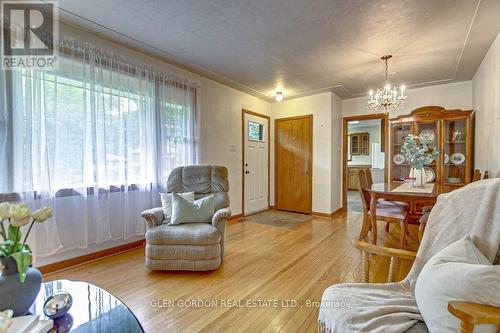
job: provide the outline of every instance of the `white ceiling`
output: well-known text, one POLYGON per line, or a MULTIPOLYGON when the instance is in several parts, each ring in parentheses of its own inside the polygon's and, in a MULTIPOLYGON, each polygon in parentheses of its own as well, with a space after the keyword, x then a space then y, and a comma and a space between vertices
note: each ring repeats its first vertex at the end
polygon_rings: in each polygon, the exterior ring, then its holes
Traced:
POLYGON ((286 99, 324 91, 333 91, 343 99, 364 95, 369 89, 381 86, 383 82, 383 67, 379 57, 389 53, 395 57, 390 61, 390 80, 398 84, 404 83, 411 88, 457 81, 470 80, 500 28, 500 0, 252 0, 84 0, 58 0, 62 19, 159 57, 182 67, 255 95, 270 99, 276 90, 284 90, 286 99))

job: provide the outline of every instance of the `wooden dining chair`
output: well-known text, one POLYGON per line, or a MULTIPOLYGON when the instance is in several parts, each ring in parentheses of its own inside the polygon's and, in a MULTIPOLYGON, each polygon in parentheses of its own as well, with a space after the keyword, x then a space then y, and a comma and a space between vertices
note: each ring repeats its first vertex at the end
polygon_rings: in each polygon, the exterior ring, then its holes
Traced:
MULTIPOLYGON (((407 249, 408 219, 408 205, 403 203, 401 205, 394 202, 378 201, 376 211, 377 219, 389 223, 399 223, 401 228, 400 243, 402 249, 407 249)), ((370 176, 366 174, 370 170, 360 170, 358 174, 359 176, 359 191, 361 198, 363 209, 363 221, 360 233, 359 240, 364 240, 372 228, 371 222, 370 201, 370 195, 366 189, 370 186, 369 183, 370 176)))
POLYGON ((473 180, 471 181, 475 182, 473 181, 477 181, 481 180, 481 171, 479 169, 475 169, 473 176, 473 180))
MULTIPOLYGON (((389 205, 396 205, 403 206, 407 208, 409 207, 408 203, 384 199, 379 199, 382 204, 382 202, 389 205)), ((366 179, 366 187, 364 188, 369 188, 373 185, 373 181, 371 171, 366 169, 364 174, 366 179)), ((386 227, 385 225, 386 232, 389 232, 391 223, 387 222, 386 223, 386 227)))

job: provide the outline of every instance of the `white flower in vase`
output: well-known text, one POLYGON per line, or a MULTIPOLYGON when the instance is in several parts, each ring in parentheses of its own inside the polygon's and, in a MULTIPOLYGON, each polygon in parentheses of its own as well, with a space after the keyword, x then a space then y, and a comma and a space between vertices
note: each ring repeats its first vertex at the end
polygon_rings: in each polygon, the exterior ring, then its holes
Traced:
POLYGON ((11 204, 10 207, 9 212, 11 221, 10 222, 13 226, 18 227, 24 226, 24 225, 28 224, 32 213, 30 209, 28 208, 26 204, 22 203, 18 203, 14 204, 11 204))
POLYGON ((44 222, 48 219, 53 216, 53 212, 52 208, 46 207, 42 207, 34 212, 33 212, 32 216, 35 221, 39 223, 43 223, 44 222))
POLYGON ((10 216, 10 204, 7 202, 4 202, 0 203, 0 221, 1 221, 8 219, 10 216))

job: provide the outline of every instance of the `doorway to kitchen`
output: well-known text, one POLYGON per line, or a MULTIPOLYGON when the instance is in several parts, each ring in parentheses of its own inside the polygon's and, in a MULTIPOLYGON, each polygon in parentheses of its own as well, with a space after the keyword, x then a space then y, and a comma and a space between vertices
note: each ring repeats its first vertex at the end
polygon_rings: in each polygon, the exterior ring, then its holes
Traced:
POLYGON ((387 179, 386 156, 386 137, 388 121, 388 114, 370 114, 343 118, 343 183, 343 210, 360 213, 364 212, 359 191, 359 180, 358 175, 360 170, 370 170, 374 184, 383 182, 387 179))

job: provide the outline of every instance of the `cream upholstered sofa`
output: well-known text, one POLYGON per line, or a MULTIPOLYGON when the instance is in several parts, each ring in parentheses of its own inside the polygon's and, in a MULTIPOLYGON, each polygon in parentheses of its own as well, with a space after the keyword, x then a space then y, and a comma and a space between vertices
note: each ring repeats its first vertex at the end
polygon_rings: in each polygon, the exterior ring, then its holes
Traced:
POLYGON ((167 192, 183 193, 195 191, 195 200, 213 194, 215 211, 211 223, 189 223, 170 226, 164 216, 162 207, 154 208, 144 211, 141 216, 146 220, 147 229, 146 233, 145 266, 153 270, 205 271, 217 269, 223 261, 227 219, 231 214, 229 209, 228 182, 228 172, 226 168, 221 166, 187 166, 175 168, 170 174, 167 183, 167 192))

